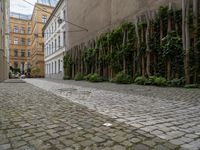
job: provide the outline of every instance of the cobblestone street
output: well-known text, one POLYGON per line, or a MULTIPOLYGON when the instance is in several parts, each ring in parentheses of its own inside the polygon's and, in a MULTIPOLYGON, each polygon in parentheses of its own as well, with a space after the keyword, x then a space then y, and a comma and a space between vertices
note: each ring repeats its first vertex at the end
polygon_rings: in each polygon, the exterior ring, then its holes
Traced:
POLYGON ((50 93, 26 83, 17 83, 13 82, 11 83, 0 83, 0 150, 8 149, 31 150, 51 150, 64 149, 68 150, 75 149, 80 150, 84 149, 89 150, 101 150, 105 149, 110 150, 137 149, 143 150, 151 148, 155 149, 173 148, 178 147, 168 142, 150 134, 142 131, 136 128, 114 120, 86 108, 86 107, 76 104, 50 93), (104 123, 109 123, 113 126, 105 126, 104 123))
POLYGON ((0 137, 0 150, 200 150, 200 0, 0 0, 0 137))
POLYGON ((46 80, 26 80, 27 82, 70 100, 74 102, 78 103, 109 117, 132 126, 136 128, 149 133, 176 145, 186 148, 195 150, 200 148, 200 93, 199 89, 164 88, 149 86, 127 85, 120 85, 109 83, 91 83, 83 81, 79 82, 74 81, 46 80))
MULTIPOLYGON (((118 86, 110 83, 108 87, 114 86, 113 90, 96 88, 94 83, 92 88, 88 83, 87 87, 79 86, 72 83, 68 84, 59 83, 44 80, 32 79, 27 79, 25 83, 20 83, 10 82, 0 83, 0 150, 7 150, 11 149, 24 150, 56 150, 60 149, 67 150, 122 150, 126 149, 133 150, 142 150, 155 149, 159 150, 176 149, 200 149, 200 120, 199 91, 194 89, 189 91, 182 89, 183 99, 172 100, 160 98, 169 91, 160 90, 158 96, 148 97, 136 92, 126 93, 116 91, 118 86)), ((171 93, 171 98, 176 92, 176 97, 180 91, 173 89, 171 93)), ((128 86, 123 89, 126 90, 128 86)), ((133 87, 130 88, 134 91, 133 87)))

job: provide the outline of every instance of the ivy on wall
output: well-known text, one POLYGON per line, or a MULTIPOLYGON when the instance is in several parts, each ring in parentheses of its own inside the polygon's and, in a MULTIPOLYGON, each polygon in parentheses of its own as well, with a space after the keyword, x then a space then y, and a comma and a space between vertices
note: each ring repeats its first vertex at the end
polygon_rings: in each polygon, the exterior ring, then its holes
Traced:
MULTIPOLYGON (((169 5, 160 7, 155 13, 147 12, 137 18, 137 21, 131 22, 126 22, 108 32, 101 35, 94 40, 88 41, 88 42, 74 47, 65 54, 64 59, 64 64, 65 76, 72 78, 77 74, 84 76, 95 73, 99 75, 105 80, 113 80, 119 72, 121 78, 127 75, 133 79, 139 76, 149 78, 152 76, 161 76, 165 78, 169 81, 175 79, 183 79, 185 76, 185 68, 184 64, 185 58, 185 54, 183 46, 182 31, 182 10, 169 5)), ((191 81, 191 83, 198 83, 200 79, 199 55, 200 55, 199 49, 200 45, 200 20, 198 17, 198 25, 196 30, 194 27, 190 28, 190 40, 195 37, 196 41, 190 49, 190 58, 195 57, 194 62, 190 61, 190 77, 196 79, 191 81)), ((193 19, 192 15, 189 15, 189 20, 193 19)), ((193 25, 193 21, 187 23, 193 25)))

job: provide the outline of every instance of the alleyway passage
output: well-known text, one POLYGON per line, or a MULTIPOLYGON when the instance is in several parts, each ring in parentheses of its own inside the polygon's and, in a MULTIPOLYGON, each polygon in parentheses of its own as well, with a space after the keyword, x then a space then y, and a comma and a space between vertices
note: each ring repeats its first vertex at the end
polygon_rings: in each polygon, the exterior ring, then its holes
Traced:
POLYGON ((164 88, 152 86, 125 85, 121 85, 109 83, 91 83, 83 81, 79 82, 75 81, 48 80, 30 79, 32 80, 27 79, 26 81, 34 85, 44 89, 64 98, 85 106, 100 113, 116 120, 130 125, 136 128, 149 133, 176 145, 186 148, 195 150, 200 148, 200 90, 198 89, 169 88, 164 88))
MULTIPOLYGON (((188 114, 193 116, 192 122, 182 123, 186 131, 181 131, 180 122, 181 120, 177 121, 180 124, 173 124, 169 121, 168 125, 162 122, 151 125, 144 125, 138 126, 142 119, 145 124, 150 120, 144 120, 151 116, 151 111, 143 110, 143 116, 142 113, 142 108, 138 112, 139 108, 132 112, 132 123, 127 123, 130 118, 126 120, 126 114, 128 114, 128 110, 124 109, 124 114, 119 115, 114 113, 117 109, 112 108, 118 103, 117 99, 110 99, 110 103, 115 102, 113 105, 107 106, 107 112, 101 112, 100 109, 108 104, 109 96, 113 97, 115 93, 108 91, 97 90, 94 88, 88 88, 34 79, 27 80, 30 83, 12 82, 0 83, 0 150, 8 150, 12 149, 21 150, 56 150, 60 149, 67 150, 121 150, 125 149, 137 150, 160 149, 158 150, 173 149, 179 149, 180 146, 185 147, 190 146, 189 149, 198 149, 199 143, 199 117, 198 100, 191 101, 191 106, 193 105, 193 114, 190 114, 187 107, 188 114), (96 92, 104 93, 105 98, 97 104, 97 100, 101 97, 97 97, 91 105, 96 107, 97 112, 93 110, 93 108, 88 105, 91 98, 97 94, 96 92), (169 128, 173 128, 173 131, 166 131, 164 135, 169 133, 169 137, 177 137, 170 141, 168 140, 159 138, 154 132, 163 132, 169 128), (153 132, 145 131, 144 127, 149 130, 148 126, 153 126, 157 127, 153 132), (76 100, 75 102, 76 96, 83 99, 76 100), (132 125, 135 119, 136 125, 132 125), (106 123, 110 124, 112 126, 106 126, 106 123), (140 121, 136 119, 137 114, 140 121), (178 142, 186 140, 181 144, 178 142), (85 103, 81 103, 81 101, 86 101, 85 103), (167 126, 164 129, 164 124, 167 126), (163 130, 161 126, 158 125, 163 125, 163 130), (32 84, 37 85, 37 86, 30 85, 32 84), (175 144, 171 141, 174 140, 175 144), (109 113, 109 107, 111 108, 109 113)), ((122 96, 118 104, 123 105, 122 101, 124 101, 124 108, 129 107, 126 103, 127 99, 126 95, 120 93, 116 96, 122 96)), ((139 97, 132 95, 135 99, 134 103, 140 107, 138 100, 144 101, 146 97, 139 97)), ((184 111, 180 111, 177 115, 181 113, 183 117, 188 115, 184 111)), ((160 118, 165 111, 163 108, 163 113, 157 114, 160 118)), ((149 103, 143 104, 145 108, 151 101, 151 97, 149 103)), ((133 105, 132 99, 130 99, 130 105, 133 105)), ((177 102, 174 106, 178 106, 179 102, 177 102)), ((119 112, 123 113, 119 106, 119 112)), ((172 118, 170 117, 164 117, 163 119, 172 118)), ((182 121, 187 120, 187 119, 182 118, 182 121)), ((182 106, 182 102, 180 102, 180 106, 182 106)), ((178 111, 184 109, 176 109, 178 111)), ((154 119, 151 120, 154 124, 154 119)), ((158 110, 160 109, 158 105, 158 110)))

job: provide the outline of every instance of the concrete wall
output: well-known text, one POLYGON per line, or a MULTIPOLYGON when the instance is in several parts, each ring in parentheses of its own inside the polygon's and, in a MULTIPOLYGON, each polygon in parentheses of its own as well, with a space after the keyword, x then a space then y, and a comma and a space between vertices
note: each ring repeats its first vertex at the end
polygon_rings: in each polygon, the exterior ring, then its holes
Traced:
POLYGON ((119 0, 112 0, 112 7, 111 5, 112 12, 111 17, 112 15, 112 23, 120 22, 120 20, 127 19, 132 19, 136 16, 139 15, 144 12, 148 10, 155 10, 159 7, 164 5, 168 5, 170 2, 176 4, 176 5, 180 5, 181 4, 181 0, 125 0, 127 1, 119 0))
MULTIPOLYGON (((88 32, 83 30, 84 31, 78 32, 68 32, 69 45, 68 49, 69 48, 73 45, 77 44, 83 40, 87 40, 84 38, 87 37, 90 35, 91 37, 93 36, 93 32, 100 29, 101 28, 110 24, 111 18, 111 1, 109 0, 77 0, 73 1, 69 0, 71 1, 67 1, 67 8, 66 13, 67 11, 67 16, 66 20, 68 20, 76 24, 84 27, 90 30, 88 32)), ((68 30, 70 31, 81 30, 81 29, 75 26, 69 24, 65 24, 68 26, 68 30)))
POLYGON ((0 81, 7 79, 8 79, 9 69, 9 42, 8 44, 9 40, 9 34, 8 36, 9 28, 9 9, 10 5, 9 1, 1 0, 0 1, 0 9, 1 7, 0 14, 0 81))
MULTIPOLYGON (((67 11, 66 19, 74 23, 75 24, 82 26, 88 29, 88 31, 74 32, 68 32, 67 38, 68 45, 67 49, 69 49, 75 45, 93 38, 103 32, 107 31, 112 27, 119 24, 124 20, 134 20, 135 16, 139 15, 146 10, 150 10, 157 9, 159 6, 164 5, 168 5, 169 2, 177 3, 180 7, 181 1, 182 0, 69 0, 68 2, 67 0, 66 13, 67 11)), ((80 30, 80 28, 74 26, 69 24, 66 24, 66 30, 69 31, 80 30)))
MULTIPOLYGON (((4 42, 3 33, 4 35, 4 31, 3 16, 3 11, 4 10, 0 9, 0 83, 3 79, 3 62, 4 48, 3 44, 4 42)), ((4 6, 1 5, 4 5, 2 0, 0 0, 0 8, 4 6)))

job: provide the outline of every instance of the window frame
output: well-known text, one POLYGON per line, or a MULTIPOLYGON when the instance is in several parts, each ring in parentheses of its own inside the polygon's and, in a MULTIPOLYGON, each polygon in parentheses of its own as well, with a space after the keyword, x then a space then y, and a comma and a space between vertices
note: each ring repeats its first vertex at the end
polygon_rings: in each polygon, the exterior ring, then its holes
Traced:
POLYGON ((21 34, 25 34, 25 28, 23 26, 20 28, 20 32, 21 34))
POLYGON ((21 38, 21 45, 23 45, 24 47, 25 43, 25 38, 21 38))
POLYGON ((18 39, 17 37, 14 37, 14 42, 13 40, 14 45, 18 45, 19 40, 18 39))
POLYGON ((42 15, 42 23, 45 24, 46 24, 47 20, 47 16, 46 15, 42 15))
POLYGON ((18 49, 14 49, 14 57, 18 57, 18 49))
POLYGON ((21 50, 21 55, 19 56, 24 57, 25 57, 25 50, 21 50), (23 55, 22 56, 22 54, 23 54, 23 55))
POLYGON ((18 26, 16 25, 14 25, 13 31, 14 33, 18 33, 18 26))

